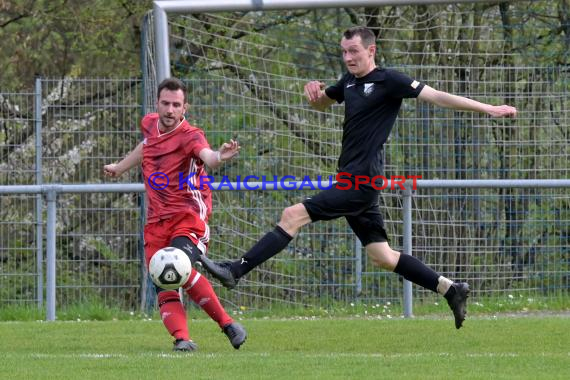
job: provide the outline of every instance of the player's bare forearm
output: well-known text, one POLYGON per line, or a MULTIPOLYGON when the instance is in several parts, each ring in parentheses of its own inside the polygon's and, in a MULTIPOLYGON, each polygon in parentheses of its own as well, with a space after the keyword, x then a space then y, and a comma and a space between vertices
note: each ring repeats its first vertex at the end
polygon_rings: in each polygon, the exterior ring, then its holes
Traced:
POLYGON ((485 113, 493 117, 516 117, 517 112, 516 108, 508 105, 495 106, 479 102, 478 101, 463 97, 436 90, 428 86, 425 86, 418 97, 420 99, 444 108, 485 113))
POLYGON ((309 101, 309 103, 311 107, 319 111, 324 111, 335 101, 333 101, 325 95, 324 95, 316 101, 313 102, 309 101))
POLYGON ((239 152, 240 146, 238 142, 233 140, 229 140, 231 141, 224 143, 216 152, 208 148, 203 149, 199 154, 200 157, 208 167, 214 169, 220 166, 224 162, 229 160, 236 156, 239 152))
POLYGON ((134 150, 129 153, 125 158, 118 163, 114 164, 104 165, 104 171, 105 175, 112 177, 118 177, 127 171, 134 167, 138 165, 142 162, 143 152, 143 144, 141 141, 134 150))
POLYGON ((304 93, 311 107, 319 111, 323 111, 334 103, 334 100, 328 97, 324 91, 325 85, 324 83, 317 81, 310 81, 305 85, 304 89, 304 93))

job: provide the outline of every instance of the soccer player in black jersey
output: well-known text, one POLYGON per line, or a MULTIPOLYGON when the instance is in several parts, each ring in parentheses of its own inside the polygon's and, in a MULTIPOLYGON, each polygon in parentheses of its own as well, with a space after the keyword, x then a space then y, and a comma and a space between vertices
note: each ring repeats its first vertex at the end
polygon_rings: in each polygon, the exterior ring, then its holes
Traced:
POLYGON ((516 108, 506 105, 494 106, 436 90, 395 70, 378 68, 375 63, 376 46, 374 33, 365 27, 355 27, 344 32, 341 42, 343 59, 348 71, 337 83, 325 89, 325 84, 317 81, 310 81, 305 85, 304 93, 312 107, 318 110, 324 110, 335 102, 345 102, 345 119, 343 127, 342 149, 338 164, 339 172, 350 173, 350 177, 343 178, 343 186, 332 187, 284 210, 278 225, 264 236, 238 260, 217 263, 201 255, 203 266, 226 287, 234 288, 240 278, 284 249, 303 226, 312 222, 345 217, 351 228, 360 240, 372 262, 378 267, 397 273, 410 281, 445 296, 454 316, 456 328, 460 328, 465 318, 469 287, 467 283, 454 282, 439 274, 416 258, 391 249, 378 204, 379 191, 370 184, 359 184, 357 191, 354 184, 347 191, 346 180, 354 182, 355 176, 366 176, 370 178, 382 174, 382 148, 391 131, 404 98, 418 98, 441 107, 485 113, 493 117, 516 117, 516 108))

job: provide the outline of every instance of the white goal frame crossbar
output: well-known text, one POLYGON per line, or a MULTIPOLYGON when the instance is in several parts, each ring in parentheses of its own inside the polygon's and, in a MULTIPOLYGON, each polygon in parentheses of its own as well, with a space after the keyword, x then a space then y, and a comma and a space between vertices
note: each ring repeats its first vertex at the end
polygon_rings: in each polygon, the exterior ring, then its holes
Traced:
POLYGON ((171 76, 170 69, 170 57, 168 25, 168 13, 198 13, 232 11, 263 11, 297 9, 309 9, 328 8, 390 6, 397 5, 405 6, 410 5, 424 5, 439 4, 493 2, 489 0, 177 0, 168 1, 154 1, 153 9, 154 15, 155 51, 156 65, 156 79, 158 83, 171 76))

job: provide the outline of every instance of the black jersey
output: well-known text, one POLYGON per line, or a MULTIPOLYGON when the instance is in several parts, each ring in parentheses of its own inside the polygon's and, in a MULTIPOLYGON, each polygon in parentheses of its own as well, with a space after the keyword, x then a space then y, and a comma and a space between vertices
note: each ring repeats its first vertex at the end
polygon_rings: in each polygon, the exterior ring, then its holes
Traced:
POLYGON ((328 97, 335 100, 339 103, 345 102, 345 118, 343 128, 342 149, 338 164, 338 172, 347 172, 353 175, 367 175, 371 177, 382 174, 382 149, 393 127, 402 103, 402 98, 414 98, 418 96, 423 88, 423 84, 396 70, 376 68, 364 77, 356 78, 353 74, 347 73, 334 85, 327 88, 325 92, 328 97))

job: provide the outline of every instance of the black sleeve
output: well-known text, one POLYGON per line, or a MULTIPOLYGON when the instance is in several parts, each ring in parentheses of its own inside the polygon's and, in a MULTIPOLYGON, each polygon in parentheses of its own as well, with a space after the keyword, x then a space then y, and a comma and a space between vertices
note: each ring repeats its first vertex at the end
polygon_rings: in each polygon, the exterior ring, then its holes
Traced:
POLYGON ((338 103, 342 103, 344 100, 344 87, 348 74, 347 72, 337 83, 325 89, 325 94, 330 98, 337 101, 338 103))
POLYGON ((396 98, 400 99, 405 98, 415 98, 419 95, 425 84, 418 81, 412 78, 407 75, 395 70, 388 70, 386 78, 389 89, 389 93, 392 98, 396 98))

